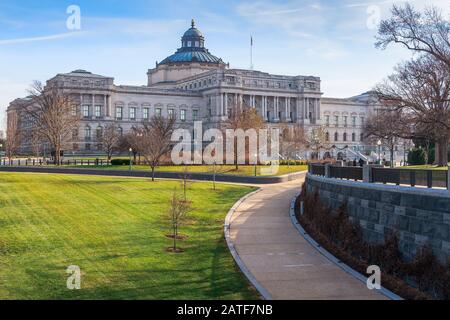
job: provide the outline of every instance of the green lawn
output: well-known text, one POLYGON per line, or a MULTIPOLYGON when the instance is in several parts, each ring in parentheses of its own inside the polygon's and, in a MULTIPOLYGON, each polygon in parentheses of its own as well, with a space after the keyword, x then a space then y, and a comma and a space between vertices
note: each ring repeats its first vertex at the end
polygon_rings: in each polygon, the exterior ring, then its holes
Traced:
MULTIPOLYGON (((416 166, 412 166, 400 167, 398 168, 405 169, 416 169, 439 170, 447 170, 447 167, 438 167, 434 165, 418 165, 416 166)), ((450 163, 449 164, 450 166, 450 163)))
POLYGON ((166 213, 168 201, 174 189, 180 187, 180 181, 158 181, 153 183, 146 179, 135 179, 79 176, 0 173, 0 299, 256 299, 257 295, 237 269, 226 245, 223 234, 224 218, 230 207, 240 198, 254 189, 240 186, 218 185, 218 191, 213 191, 211 183, 189 183, 188 198, 193 201, 194 212, 190 213, 188 224, 179 231, 190 238, 180 244, 186 253, 176 255, 165 252, 172 242, 164 236, 170 232, 166 213), (66 287, 68 265, 78 265, 82 270, 81 290, 70 291, 66 287))
MULTIPOLYGON (((222 165, 216 167, 216 173, 219 174, 235 175, 246 176, 254 176, 254 166, 239 166, 237 171, 234 165, 222 165)), ((279 166, 279 172, 275 175, 282 175, 295 172, 304 171, 308 170, 306 165, 295 165, 289 166, 285 165, 283 166, 279 166)), ((188 166, 188 172, 195 173, 213 173, 214 171, 213 166, 204 165, 200 166, 188 166)), ((81 168, 113 170, 129 170, 129 166, 95 166, 69 166, 72 168, 81 168)), ((184 166, 161 166, 157 167, 156 171, 167 172, 184 172, 184 166)), ((145 170, 150 171, 149 166, 133 166, 133 170, 145 170)), ((261 168, 271 168, 268 166, 257 166, 257 175, 261 177, 261 168)))

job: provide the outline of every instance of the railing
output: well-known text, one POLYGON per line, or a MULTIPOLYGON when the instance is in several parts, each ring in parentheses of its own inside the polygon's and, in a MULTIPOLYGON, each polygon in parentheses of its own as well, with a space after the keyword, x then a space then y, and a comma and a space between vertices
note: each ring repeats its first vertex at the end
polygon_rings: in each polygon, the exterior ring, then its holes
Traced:
POLYGON ((309 172, 315 175, 325 176, 325 165, 321 165, 311 164, 310 167, 309 172))
POLYGON ((362 181, 370 183, 377 183, 401 185, 405 185, 414 187, 419 186, 430 188, 444 188, 449 189, 449 184, 448 180, 449 174, 447 170, 432 170, 410 169, 385 168, 373 166, 368 166, 364 168, 360 167, 348 167, 319 164, 310 164, 309 169, 310 174, 323 176, 329 178, 347 179, 348 180, 362 181))
MULTIPOLYGON (((46 159, 16 159, 12 160, 4 159, 0 159, 0 166, 49 166, 54 165, 54 161, 46 159)), ((112 164, 110 161, 101 159, 86 159, 88 160, 80 159, 76 159, 72 160, 62 160, 60 165, 69 166, 104 166, 112 164)))
POLYGON ((363 180, 363 171, 361 167, 350 167, 334 166, 330 166, 329 171, 330 169, 330 177, 344 179, 359 181, 357 180, 363 180))

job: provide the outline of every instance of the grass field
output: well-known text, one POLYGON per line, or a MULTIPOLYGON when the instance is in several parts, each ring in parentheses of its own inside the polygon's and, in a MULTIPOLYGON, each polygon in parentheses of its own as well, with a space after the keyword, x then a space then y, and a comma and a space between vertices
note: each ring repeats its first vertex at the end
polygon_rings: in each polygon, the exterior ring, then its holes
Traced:
MULTIPOLYGON (((398 168, 405 169, 416 169, 439 170, 448 170, 447 167, 438 167, 434 165, 418 165, 416 166, 412 166, 400 167, 398 168)), ((449 164, 450 166, 450 163, 449 164)))
POLYGON ((256 299, 257 295, 237 269, 226 245, 223 235, 224 218, 230 207, 241 197, 253 189, 247 187, 227 185, 219 185, 217 191, 213 191, 210 183, 189 183, 188 198, 193 201, 194 210, 189 215, 187 225, 181 228, 180 232, 190 237, 179 244, 186 252, 178 255, 165 252, 172 242, 164 236, 169 232, 169 221, 166 214, 168 201, 174 189, 181 185, 175 181, 158 181, 153 183, 146 179, 134 179, 78 176, 0 173, 0 299, 256 299), (78 265, 82 270, 81 290, 70 291, 66 287, 67 276, 66 270, 69 265, 78 265))
MULTIPOLYGON (((254 166, 239 166, 237 171, 234 165, 222 165, 220 166, 216 166, 216 173, 219 174, 235 175, 246 176, 254 176, 254 166)), ((295 172, 304 171, 308 170, 306 165, 295 165, 289 166, 285 165, 283 166, 279 166, 279 172, 275 175, 282 175, 295 172)), ((188 166, 188 172, 195 173, 209 173, 213 174, 214 170, 213 166, 202 165, 202 166, 188 166)), ((129 170, 129 166, 69 166, 72 168, 85 168, 94 169, 117 170, 129 170)), ((184 166, 161 166, 157 167, 156 171, 165 172, 184 172, 184 166)), ((133 170, 143 170, 150 171, 149 166, 133 166, 133 170)), ((261 168, 270 168, 267 166, 257 166, 257 176, 261 176, 261 168)))

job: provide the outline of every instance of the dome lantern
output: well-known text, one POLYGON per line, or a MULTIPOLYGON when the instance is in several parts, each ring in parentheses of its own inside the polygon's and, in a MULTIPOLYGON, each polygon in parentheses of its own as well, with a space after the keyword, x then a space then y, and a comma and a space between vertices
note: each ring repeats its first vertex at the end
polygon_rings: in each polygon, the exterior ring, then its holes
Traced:
POLYGON ((183 45, 177 51, 174 55, 168 57, 158 64, 181 63, 191 62, 213 64, 224 64, 221 59, 211 54, 205 47, 205 39, 202 33, 196 26, 195 20, 193 18, 191 21, 191 28, 186 31, 181 40, 183 45))

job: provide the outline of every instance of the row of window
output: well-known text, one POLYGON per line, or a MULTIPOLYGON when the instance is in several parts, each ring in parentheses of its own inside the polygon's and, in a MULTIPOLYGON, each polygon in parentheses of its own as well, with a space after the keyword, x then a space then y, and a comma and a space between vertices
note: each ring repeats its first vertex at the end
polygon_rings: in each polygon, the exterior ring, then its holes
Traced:
MULTIPOLYGON (((128 107, 128 116, 129 120, 135 121, 137 118, 137 107, 128 107)), ((85 118, 91 118, 91 109, 90 105, 82 105, 82 116, 85 118)), ((97 104, 94 108, 94 115, 97 119, 103 117, 103 106, 97 104)), ((124 117, 124 107, 120 106, 117 106, 115 116, 117 120, 122 120, 124 117)), ((150 108, 142 108, 142 118, 145 120, 149 120, 150 116, 150 108)), ((187 109, 180 109, 180 120, 184 123, 187 119, 187 109)), ((192 110, 192 119, 196 122, 199 118, 199 110, 192 110)), ((175 109, 169 108, 168 111, 167 116, 175 118, 177 117, 175 109)), ((155 116, 163 116, 162 108, 155 108, 155 116)), ((76 108, 74 108, 74 116, 76 113, 76 108)))
MULTIPOLYGON (((343 133, 342 141, 345 142, 349 141, 348 140, 348 136, 347 133, 343 133)), ((334 137, 334 141, 337 142, 338 142, 340 138, 338 132, 335 132, 334 137)), ((356 133, 352 133, 351 137, 351 141, 354 142, 356 142, 356 133)), ((328 132, 326 132, 325 137, 326 141, 329 142, 330 140, 330 136, 328 132)), ((364 139, 364 135, 362 132, 360 135, 360 141, 363 141, 364 139)))
MULTIPOLYGON (((118 106, 116 108, 116 119, 121 120, 123 119, 123 115, 124 107, 118 106)), ((136 120, 136 114, 137 108, 133 107, 129 107, 129 120, 136 120)), ((187 120, 187 109, 180 109, 180 116, 179 120, 183 122, 187 120)), ((167 115, 169 118, 173 118, 177 119, 177 114, 175 109, 169 108, 167 111, 167 115)), ((149 120, 150 112, 149 108, 143 108, 143 120, 149 120)), ((199 118, 199 110, 192 110, 192 117, 193 121, 197 121, 199 118)), ((163 116, 163 112, 162 108, 155 108, 155 115, 159 117, 163 116)))
MULTIPOLYGON (((92 137, 92 131, 91 127, 87 125, 84 129, 84 136, 85 140, 90 140, 92 137)), ((103 127, 99 126, 96 129, 96 135, 97 139, 101 139, 103 136, 103 127)), ((72 134, 72 138, 73 140, 77 140, 79 135, 79 131, 78 129, 74 129, 72 134)), ((123 129, 120 127, 118 127, 117 130, 119 135, 122 136, 123 134, 123 129)))
MULTIPOLYGON (((356 116, 352 116, 351 119, 351 125, 354 127, 356 127, 357 123, 357 118, 356 116)), ((346 128, 348 125, 348 116, 342 116, 343 124, 346 128)), ((339 119, 340 117, 338 116, 334 116, 334 123, 332 123, 336 126, 339 126, 340 123, 339 119)), ((325 115, 325 122, 326 126, 330 126, 330 117, 329 115, 325 115)), ((360 124, 363 125, 364 125, 365 119, 364 117, 360 117, 360 124)))

